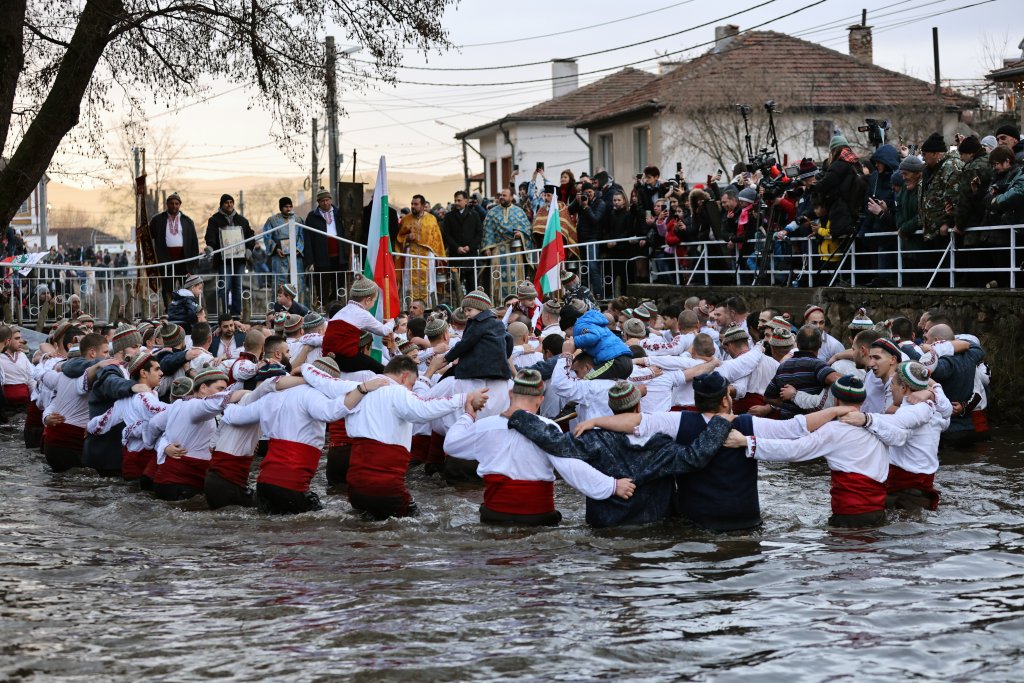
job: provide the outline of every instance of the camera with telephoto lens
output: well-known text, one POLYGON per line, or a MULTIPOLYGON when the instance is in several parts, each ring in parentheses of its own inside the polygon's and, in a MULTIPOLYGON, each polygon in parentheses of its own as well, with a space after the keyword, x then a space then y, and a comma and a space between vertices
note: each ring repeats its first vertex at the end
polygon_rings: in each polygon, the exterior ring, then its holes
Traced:
POLYGON ((889 121, 884 119, 880 120, 871 118, 865 118, 865 125, 857 128, 858 132, 864 133, 868 133, 869 142, 876 147, 881 146, 884 142, 884 137, 882 131, 886 131, 890 129, 890 125, 889 121))

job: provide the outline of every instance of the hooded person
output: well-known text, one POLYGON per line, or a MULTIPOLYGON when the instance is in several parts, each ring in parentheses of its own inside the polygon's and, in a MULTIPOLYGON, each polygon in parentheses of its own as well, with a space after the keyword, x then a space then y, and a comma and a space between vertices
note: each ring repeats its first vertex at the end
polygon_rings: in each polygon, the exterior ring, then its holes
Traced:
POLYGON ((840 239, 853 234, 859 225, 859 217, 864 203, 865 187, 858 156, 852 151, 848 142, 843 135, 837 133, 829 142, 829 160, 822 177, 814 187, 814 192, 821 200, 827 213, 830 233, 832 237, 840 239))
POLYGON ((889 286, 897 269, 896 238, 892 236, 876 236, 877 233, 891 232, 889 228, 883 224, 880 213, 871 211, 872 203, 883 204, 887 207, 894 207, 895 197, 891 182, 893 174, 898 170, 901 159, 897 148, 889 142, 878 147, 869 159, 874 167, 867 181, 868 210, 864 214, 860 229, 872 251, 876 251, 876 275, 870 286, 889 286))

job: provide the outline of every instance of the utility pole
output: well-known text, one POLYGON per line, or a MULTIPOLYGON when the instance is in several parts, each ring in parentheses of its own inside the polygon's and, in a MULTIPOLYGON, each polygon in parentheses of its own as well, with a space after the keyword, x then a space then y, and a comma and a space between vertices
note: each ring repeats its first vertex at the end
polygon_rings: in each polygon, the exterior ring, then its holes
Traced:
POLYGON ((48 177, 45 173, 40 180, 38 186, 38 202, 39 222, 40 250, 44 252, 48 250, 47 237, 48 224, 47 191, 48 177))
POLYGON ((239 189, 238 194, 238 213, 243 216, 245 215, 244 190, 239 189))
POLYGON ((356 171, 357 155, 357 151, 354 147, 352 158, 353 163, 352 168, 352 182, 355 183, 356 181, 356 171))
POLYGON ((329 148, 329 189, 333 196, 337 193, 338 181, 338 138, 337 115, 337 80, 336 76, 337 66, 337 56, 334 36, 326 36, 326 63, 327 105, 329 148))
POLYGON ((316 196, 318 192, 318 158, 317 149, 318 127, 318 119, 315 117, 312 118, 312 164, 310 182, 311 199, 314 207, 316 203, 316 196))
POLYGON ((944 107, 942 95, 940 73, 939 39, 937 26, 932 28, 933 50, 935 89, 935 94, 937 99, 938 117, 938 123, 937 132, 944 134, 943 128, 944 120, 944 107))

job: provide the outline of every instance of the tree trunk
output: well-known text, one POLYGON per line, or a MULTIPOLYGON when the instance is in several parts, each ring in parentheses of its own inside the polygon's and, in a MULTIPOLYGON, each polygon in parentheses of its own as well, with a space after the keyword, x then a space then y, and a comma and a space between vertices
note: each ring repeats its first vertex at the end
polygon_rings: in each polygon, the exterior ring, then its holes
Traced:
POLYGON ((11 126, 13 107, 19 77, 24 65, 24 57, 23 32, 27 0, 8 0, 0 3, 0 154, 4 150, 11 126))
POLYGON ((80 104, 99 61, 110 40, 111 29, 123 14, 122 0, 88 0, 52 86, 49 94, 6 167, 0 173, 0 226, 7 226, 43 175, 64 136, 79 122, 80 104))

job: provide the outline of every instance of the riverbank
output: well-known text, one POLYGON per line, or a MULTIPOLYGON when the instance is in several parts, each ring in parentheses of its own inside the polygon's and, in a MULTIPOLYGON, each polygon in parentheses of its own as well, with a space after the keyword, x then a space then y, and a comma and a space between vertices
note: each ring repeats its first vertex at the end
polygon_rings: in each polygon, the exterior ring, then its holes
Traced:
POLYGON ((947 312, 957 333, 968 333, 978 336, 986 352, 986 361, 992 369, 992 380, 989 390, 989 413, 997 419, 1016 419, 1024 409, 1024 381, 1021 342, 1024 338, 1024 291, 968 289, 910 289, 739 287, 681 287, 653 285, 630 285, 630 296, 653 299, 661 303, 683 296, 696 296, 720 299, 736 295, 742 295, 753 311, 771 307, 789 311, 798 317, 811 302, 821 306, 826 310, 828 332, 844 341, 848 334, 846 328, 858 308, 864 307, 873 321, 904 315, 915 323, 923 310, 938 307, 947 312))

